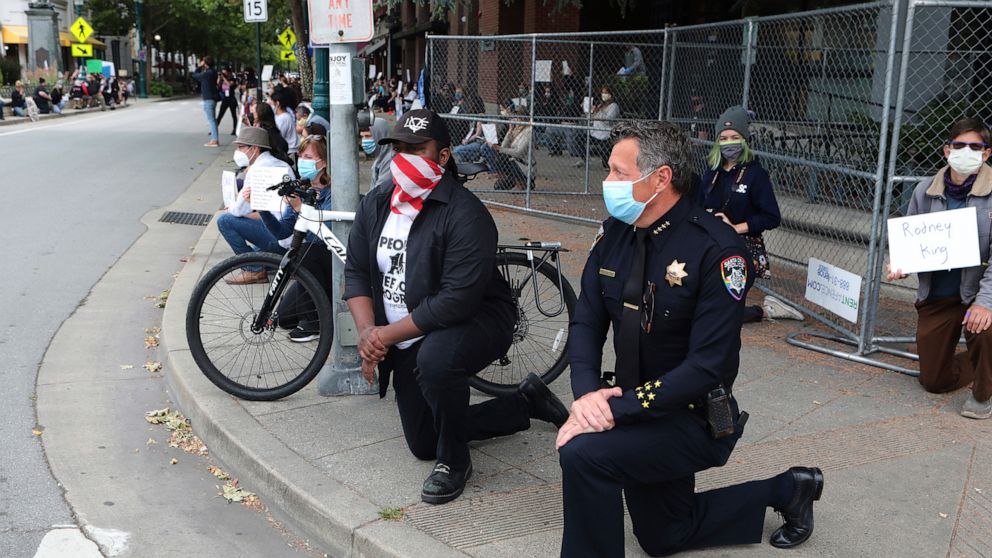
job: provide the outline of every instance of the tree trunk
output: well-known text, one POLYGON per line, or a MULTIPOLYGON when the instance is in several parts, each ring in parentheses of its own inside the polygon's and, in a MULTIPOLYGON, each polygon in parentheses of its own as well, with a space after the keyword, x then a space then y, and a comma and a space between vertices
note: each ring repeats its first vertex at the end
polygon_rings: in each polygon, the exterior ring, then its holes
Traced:
POLYGON ((294 31, 297 37, 296 55, 300 73, 303 97, 312 100, 313 94, 313 72, 311 60, 307 52, 307 46, 309 45, 308 28, 304 19, 303 6, 303 0, 288 0, 292 13, 292 20, 294 31))

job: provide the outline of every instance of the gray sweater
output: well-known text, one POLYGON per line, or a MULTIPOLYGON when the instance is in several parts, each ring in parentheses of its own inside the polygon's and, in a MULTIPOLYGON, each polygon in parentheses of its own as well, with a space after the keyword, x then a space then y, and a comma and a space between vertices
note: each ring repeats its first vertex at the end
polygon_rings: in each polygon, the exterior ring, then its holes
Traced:
MULTIPOLYGON (((992 309, 992 274, 989 270, 990 242, 990 232, 992 232, 992 167, 982 165, 977 178, 967 199, 965 207, 975 207, 977 211, 979 242, 981 265, 961 269, 960 297, 963 303, 970 304, 975 303, 987 309, 992 309)), ((908 215, 914 215, 931 213, 947 210, 944 180, 944 173, 949 172, 948 167, 944 167, 931 179, 924 180, 917 184, 908 211, 908 215)), ((918 276, 919 284, 917 298, 921 301, 928 299, 933 272, 920 272, 918 276)))

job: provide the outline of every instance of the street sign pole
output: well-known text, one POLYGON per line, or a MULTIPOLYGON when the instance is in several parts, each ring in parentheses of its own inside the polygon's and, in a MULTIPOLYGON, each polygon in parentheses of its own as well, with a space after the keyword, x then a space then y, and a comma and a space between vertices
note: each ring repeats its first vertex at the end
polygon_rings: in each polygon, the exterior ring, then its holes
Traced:
POLYGON ((256 79, 257 85, 255 98, 257 103, 263 102, 262 99, 262 85, 261 80, 262 70, 261 47, 261 23, 256 23, 256 79))
POLYGON ((136 40, 138 44, 139 62, 138 91, 139 98, 147 98, 147 88, 145 70, 145 58, 148 54, 144 51, 142 37, 143 4, 142 0, 136 0, 136 40))

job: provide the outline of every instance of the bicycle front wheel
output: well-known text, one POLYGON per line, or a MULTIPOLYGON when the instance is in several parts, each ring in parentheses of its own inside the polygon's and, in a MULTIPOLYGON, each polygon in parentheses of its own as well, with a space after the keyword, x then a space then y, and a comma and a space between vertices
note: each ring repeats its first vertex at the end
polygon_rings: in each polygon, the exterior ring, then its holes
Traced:
POLYGON ((515 393, 519 383, 531 372, 538 374, 547 385, 553 382, 567 366, 568 329, 576 301, 575 293, 568 281, 562 276, 562 289, 558 283, 558 270, 548 262, 538 266, 534 274, 526 255, 515 252, 505 252, 497 256, 497 265, 510 286, 516 306, 517 313, 511 346, 505 355, 469 379, 470 385, 482 392, 496 396, 515 393), (560 308, 562 312, 548 317, 542 310, 549 313, 560 308))
POLYGON ((186 323, 187 340, 194 360, 208 379, 224 391, 242 399, 266 401, 276 400, 291 395, 308 384, 317 374, 327 359, 331 347, 332 333, 330 303, 324 290, 311 273, 301 266, 292 277, 282 279, 288 282, 260 331, 253 331, 252 326, 271 288, 282 258, 274 254, 257 252, 234 256, 219 263, 203 276, 194 290, 187 310, 186 323), (251 284, 230 284, 245 271, 266 273, 266 280, 251 284), (299 334, 294 341, 288 334, 299 326, 305 331, 317 330, 309 340, 299 334))

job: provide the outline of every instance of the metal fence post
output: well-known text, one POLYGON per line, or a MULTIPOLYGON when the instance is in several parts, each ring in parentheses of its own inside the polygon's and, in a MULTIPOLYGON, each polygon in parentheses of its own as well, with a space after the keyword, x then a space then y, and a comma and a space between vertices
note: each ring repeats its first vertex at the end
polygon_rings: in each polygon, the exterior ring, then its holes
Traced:
MULTIPOLYGON (((883 96, 883 112, 881 120, 881 131, 878 144, 878 158, 872 216, 871 235, 869 246, 865 298, 865 305, 860 308, 861 325, 858 350, 861 355, 867 352, 873 343, 874 332, 881 281, 880 273, 883 258, 879 252, 884 245, 882 238, 885 229, 882 214, 883 189, 891 189, 892 177, 895 172, 895 163, 898 150, 899 135, 905 92, 905 81, 911 35, 912 20, 915 6, 913 2, 909 3, 898 87, 896 95, 896 108, 891 139, 891 150, 888 173, 885 170, 886 146, 890 138, 888 133, 892 91, 892 73, 895 68, 895 57, 900 6, 901 2, 897 0, 892 3, 891 33, 889 39, 889 49, 886 65, 885 84, 883 96)), ((886 209, 889 202, 886 194, 886 209)))
POLYGON ((594 44, 590 42, 589 49, 589 61, 587 81, 587 96, 589 100, 589 110, 586 114, 586 123, 587 127, 585 135, 586 135, 584 181, 585 186, 584 193, 589 194, 589 177, 590 171, 589 167, 590 145, 590 130, 588 129, 591 125, 591 118, 593 101, 592 92, 592 88, 594 65, 594 44))
POLYGON ((667 26, 664 30, 664 34, 662 50, 662 59, 661 82, 659 85, 659 94, 658 117, 659 121, 663 119, 664 103, 666 97, 665 94, 665 85, 667 72, 668 56, 668 41, 669 29, 667 26))
POLYGON ((427 38, 428 43, 427 62, 427 81, 430 85, 426 87, 427 92, 424 98, 427 104, 428 105, 422 108, 429 108, 434 106, 432 100, 434 87, 436 86, 434 82, 434 41, 432 36, 428 33, 427 38))
POLYGON ((536 178, 532 176, 534 165, 534 160, 533 155, 534 149, 534 145, 537 140, 536 130, 534 126, 534 115, 536 94, 535 90, 536 70, 536 35, 532 37, 531 75, 529 93, 530 93, 529 106, 529 112, 531 140, 528 144, 527 166, 525 192, 525 207, 530 209, 531 193, 531 185, 536 178))
POLYGON ((755 54, 753 50, 753 43, 757 41, 755 36, 757 24, 753 18, 747 18, 747 42, 745 50, 745 60, 744 79, 742 97, 742 107, 747 109, 748 105, 752 66, 753 66, 753 58, 755 54))
MULTIPOLYGON (((668 91, 666 95, 667 100, 666 107, 665 120, 671 120, 672 116, 673 97, 672 93, 674 85, 674 71, 676 60, 677 46, 676 48, 677 34, 674 31, 671 40, 667 42, 671 48, 671 58, 668 67, 668 91)), ((668 33, 666 28, 666 38, 668 33)))

